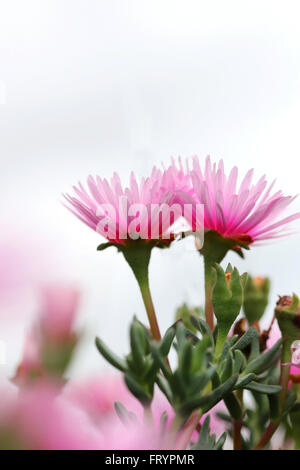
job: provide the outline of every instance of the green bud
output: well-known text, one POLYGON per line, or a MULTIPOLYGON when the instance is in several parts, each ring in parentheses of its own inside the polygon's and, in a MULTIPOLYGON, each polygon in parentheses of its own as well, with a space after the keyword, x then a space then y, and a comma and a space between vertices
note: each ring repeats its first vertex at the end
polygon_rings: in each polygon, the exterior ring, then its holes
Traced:
POLYGON ((248 322, 250 326, 260 319, 264 313, 268 303, 270 287, 270 282, 268 278, 256 277, 251 277, 249 274, 248 276, 244 291, 244 298, 243 309, 248 322))
POLYGON ((300 306, 299 299, 296 294, 293 294, 293 297, 287 296, 280 297, 276 305, 275 312, 279 327, 281 331, 283 338, 289 342, 290 344, 294 341, 300 339, 300 306))
POLYGON ((191 315, 198 317, 204 316, 203 310, 199 307, 191 308, 185 303, 183 305, 177 308, 176 313, 176 321, 181 320, 186 328, 187 328, 195 334, 197 330, 190 320, 191 315))
POLYGON ((216 280, 213 290, 212 299, 214 313, 217 319, 218 335, 216 349, 216 355, 218 356, 221 352, 231 326, 235 320, 239 313, 243 302, 243 287, 244 277, 240 276, 238 271, 235 267, 232 273, 225 273, 219 265, 215 264, 216 280))
POLYGON ((293 297, 288 296, 284 296, 280 297, 276 305, 275 312, 279 327, 281 331, 283 339, 282 358, 282 364, 290 363, 291 359, 291 346, 294 340, 300 340, 300 306, 299 299, 296 294, 293 294, 293 297))

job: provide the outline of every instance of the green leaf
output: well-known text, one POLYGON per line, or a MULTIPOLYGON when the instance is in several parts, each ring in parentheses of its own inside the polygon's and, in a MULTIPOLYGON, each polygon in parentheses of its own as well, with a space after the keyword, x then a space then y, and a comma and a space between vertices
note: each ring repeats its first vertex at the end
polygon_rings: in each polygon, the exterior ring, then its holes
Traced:
POLYGON ((212 346, 214 346, 215 341, 214 340, 213 335, 209 327, 205 321, 199 317, 197 317, 193 315, 192 314, 190 318, 193 325, 203 336, 207 335, 210 338, 212 346))
POLYGON ((172 375, 172 372, 166 361, 164 356, 161 353, 160 348, 156 341, 152 341, 150 345, 152 356, 154 361, 168 379, 170 379, 172 375))
POLYGON ((237 349, 242 350, 246 348, 252 341, 255 336, 259 336, 258 335, 256 327, 250 327, 246 332, 235 344, 232 349, 235 350, 237 349))
POLYGON ((256 376, 254 373, 250 373, 243 376, 236 382, 235 389, 242 389, 244 388, 257 377, 256 376))
POLYGON ((138 322, 134 319, 131 324, 130 331, 130 342, 132 355, 133 365, 137 372, 141 373, 144 368, 144 358, 146 351, 147 343, 146 339, 145 328, 138 322))
POLYGON ((125 407, 121 402, 116 401, 114 404, 114 407, 117 414, 123 423, 127 425, 129 423, 137 419, 137 418, 134 414, 134 413, 128 411, 125 407))
POLYGON ((101 244, 97 247, 97 251, 102 251, 108 248, 113 246, 114 247, 119 248, 115 245, 117 244, 113 242, 106 242, 101 244))
POLYGON ((238 375, 236 374, 230 378, 223 384, 218 387, 209 394, 204 396, 202 396, 188 400, 181 405, 179 409, 179 413, 183 416, 187 416, 196 409, 201 408, 204 414, 208 411, 217 403, 228 393, 232 390, 237 380, 238 375))
POLYGON ((279 349, 282 343, 282 339, 279 339, 273 346, 273 347, 268 350, 263 354, 261 354, 261 355, 247 364, 245 371, 248 372, 253 372, 257 374, 261 373, 262 372, 267 369, 270 363, 274 359, 274 355, 279 349))
POLYGON ((233 373, 239 373, 243 368, 246 363, 246 359, 242 352, 238 349, 234 351, 234 360, 233 369, 233 373))
POLYGON ((210 381, 216 372, 216 368, 217 368, 216 364, 213 364, 209 369, 202 372, 201 374, 196 376, 194 374, 192 377, 190 388, 190 394, 192 395, 199 394, 206 386, 210 381))
POLYGON ((224 398, 224 402, 230 414, 233 419, 238 420, 242 418, 243 412, 239 402, 234 393, 228 393, 224 398))
POLYGON ((210 428, 209 426, 210 418, 211 417, 207 416, 203 423, 199 434, 197 443, 192 446, 190 450, 221 450, 225 442, 226 438, 226 432, 223 433, 216 443, 216 438, 215 434, 210 435, 210 428))
POLYGON ((97 348, 101 355, 113 366, 123 372, 125 372, 127 367, 126 368, 126 363, 108 348, 102 340, 98 337, 96 337, 95 342, 97 348))
POLYGON ((152 396, 143 389, 138 383, 129 373, 125 374, 125 382, 128 388, 135 397, 145 406, 149 405, 150 404, 152 400, 152 396))
POLYGON ((168 328, 164 336, 161 341, 159 348, 160 349, 160 353, 165 357, 167 357, 169 353, 171 347, 176 333, 176 327, 174 326, 170 326, 172 327, 168 328))
POLYGON ((226 440, 227 434, 225 431, 220 437, 213 448, 213 450, 222 450, 222 449, 224 445, 226 440))
POLYGON ((238 377, 238 374, 234 374, 225 382, 213 391, 210 395, 206 397, 208 400, 208 404, 206 405, 202 408, 204 413, 205 413, 214 406, 228 393, 233 390, 234 386, 237 381, 238 377))
POLYGON ((275 394, 279 393, 282 389, 282 387, 277 385, 271 385, 262 383, 254 382, 250 382, 245 388, 251 391, 252 391, 265 394, 275 394))
POLYGON ((221 382, 225 382, 233 373, 233 356, 231 351, 229 351, 227 358, 224 363, 224 366, 221 375, 221 382))
POLYGON ((184 379, 188 382, 190 377, 190 371, 192 363, 192 344, 187 339, 179 352, 179 358, 178 356, 179 363, 178 368, 184 379))
POLYGON ((156 380, 156 382, 159 388, 166 397, 170 404, 172 405, 173 403, 173 396, 172 391, 168 382, 162 375, 157 375, 156 380))

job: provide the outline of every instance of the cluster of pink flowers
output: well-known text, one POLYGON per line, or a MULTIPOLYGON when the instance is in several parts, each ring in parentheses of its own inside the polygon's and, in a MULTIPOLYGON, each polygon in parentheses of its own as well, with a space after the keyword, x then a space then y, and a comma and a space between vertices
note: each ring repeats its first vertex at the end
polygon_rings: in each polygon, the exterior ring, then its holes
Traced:
POLYGON ((113 243, 124 244, 131 235, 134 227, 134 235, 146 240, 153 238, 149 227, 155 227, 154 233, 161 238, 168 237, 168 230, 180 216, 184 216, 193 231, 199 227, 217 232, 221 235, 247 244, 284 235, 282 230, 290 222, 300 217, 300 212, 280 219, 284 211, 294 198, 290 196, 284 196, 281 191, 272 192, 275 181, 268 186, 264 175, 256 183, 252 183, 253 169, 248 172, 238 187, 237 184, 238 170, 235 166, 227 177, 222 160, 217 164, 212 164, 209 156, 202 171, 198 158, 194 157, 191 169, 188 160, 184 166, 180 159, 163 170, 154 168, 150 176, 142 179, 139 183, 132 172, 129 187, 123 188, 119 176, 115 173, 110 182, 103 178, 89 176, 87 181, 88 191, 80 183, 74 187, 75 196, 65 195, 67 206, 79 219, 113 243), (163 210, 166 206, 173 209, 170 217, 170 210, 163 210), (134 210, 129 209, 134 204, 134 210), (185 212, 184 206, 189 207, 185 212))

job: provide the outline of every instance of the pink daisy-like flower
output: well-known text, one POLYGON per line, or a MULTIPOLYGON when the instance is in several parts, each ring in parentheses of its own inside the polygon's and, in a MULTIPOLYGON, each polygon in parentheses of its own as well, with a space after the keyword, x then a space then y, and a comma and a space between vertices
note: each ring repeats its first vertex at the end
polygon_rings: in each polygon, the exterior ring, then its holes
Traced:
POLYGON ((268 186, 264 175, 256 183, 252 184, 253 174, 253 168, 248 172, 237 188, 238 171, 237 166, 233 168, 228 177, 225 175, 223 160, 220 160, 219 164, 211 163, 209 155, 206 160, 204 171, 202 172, 198 158, 194 156, 191 176, 195 202, 204 205, 204 225, 205 229, 214 231, 224 237, 250 244, 254 242, 276 238, 283 235, 282 229, 290 222, 300 217, 299 212, 284 218, 279 217, 295 198, 290 196, 284 196, 281 191, 271 193, 275 182, 268 186))
POLYGON ((173 165, 166 170, 162 171, 154 167, 150 177, 144 178, 138 183, 133 172, 131 173, 129 187, 123 188, 118 174, 114 173, 110 183, 105 179, 89 176, 87 181, 88 191, 79 183, 73 187, 76 196, 64 195, 67 202, 66 207, 87 225, 111 242, 120 245, 125 245, 128 238, 133 240, 140 238, 145 240, 154 239, 167 239, 172 238, 168 233, 171 226, 182 214, 180 204, 175 204, 172 208, 171 214, 169 209, 173 202, 175 190, 187 190, 190 186, 190 177, 180 168, 179 170, 173 165))

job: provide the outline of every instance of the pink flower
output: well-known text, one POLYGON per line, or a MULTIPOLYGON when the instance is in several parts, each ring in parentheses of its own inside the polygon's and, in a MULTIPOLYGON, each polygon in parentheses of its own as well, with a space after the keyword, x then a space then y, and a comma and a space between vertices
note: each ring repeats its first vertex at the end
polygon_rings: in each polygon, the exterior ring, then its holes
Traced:
POLYGON ((41 340, 38 328, 34 326, 27 335, 25 339, 25 343, 23 348, 23 352, 21 361, 17 368, 17 370, 14 378, 14 382, 19 385, 24 385, 34 378, 39 377, 43 375, 41 359, 41 340))
POLYGON ((43 333, 47 339, 56 342, 61 342, 71 337, 79 302, 79 291, 73 287, 64 285, 48 285, 41 290, 41 310, 39 322, 43 333))
POLYGON ((66 207, 87 225, 111 242, 118 244, 125 245, 128 238, 134 239, 141 238, 145 240, 165 238, 169 238, 166 234, 174 222, 182 215, 180 204, 175 205, 174 210, 170 217, 169 207, 172 203, 175 190, 184 190, 189 188, 189 176, 185 174, 180 167, 179 171, 174 164, 166 170, 162 171, 154 167, 150 177, 144 178, 138 183, 133 172, 131 174, 129 187, 123 188, 118 174, 114 173, 110 183, 105 179, 89 176, 87 181, 88 191, 79 182, 78 186, 73 188, 77 198, 68 194, 64 196, 67 201, 66 207))
POLYGON ((77 336, 74 330, 74 322, 76 318, 77 309, 79 298, 79 292, 74 288, 62 285, 51 285, 43 288, 41 292, 42 302, 41 301, 40 313, 34 324, 31 328, 25 340, 22 358, 15 375, 14 380, 18 385, 27 385, 31 380, 47 376, 54 373, 57 377, 62 375, 71 357, 72 352, 77 340, 77 336))
POLYGON ((7 445, 13 449, 19 448, 28 449, 51 450, 70 449, 99 449, 101 441, 101 436, 97 430, 92 425, 82 411, 57 396, 57 391, 55 387, 45 383, 32 387, 25 388, 17 397, 7 397, 7 402, 9 405, 8 411, 0 416, 0 441, 0 446, 7 445), (1 441, 4 437, 4 445, 1 441), (7 444, 8 437, 9 435, 9 444, 7 444))
MULTIPOLYGON (((72 402, 76 404, 86 411, 93 420, 98 424, 104 418, 108 418, 116 415, 115 406, 115 402, 121 402, 129 412, 134 413, 139 421, 143 422, 143 408, 139 401, 130 393, 125 384, 122 376, 118 374, 105 374, 94 376, 80 381, 67 383, 63 391, 63 396, 72 402)), ((169 420, 174 417, 174 411, 163 394, 158 390, 156 390, 152 404, 152 409, 155 425, 158 430, 161 416, 165 412, 167 412, 169 420)))
POLYGON ((272 194, 273 182, 268 188, 265 176, 261 177, 256 183, 252 185, 253 169, 248 172, 237 189, 238 168, 234 167, 228 176, 226 176, 222 159, 218 165, 211 163, 210 157, 207 157, 204 171, 201 170, 198 158, 194 156, 191 176, 194 193, 195 202, 204 205, 204 223, 205 229, 214 230, 224 237, 231 238, 249 244, 253 242, 270 239, 282 236, 281 230, 290 222, 300 217, 300 212, 284 218, 279 218, 284 211, 295 198, 288 196, 284 196, 280 190, 272 194))
POLYGON ((39 384, 25 388, 17 395, 9 390, 1 388, 0 427, 0 448, 6 449, 61 450, 74 450, 155 449, 159 449, 161 445, 160 437, 153 427, 137 421, 124 425, 117 416, 103 416, 101 421, 96 426, 85 411, 64 396, 59 394, 59 389, 49 383, 41 382, 39 384))

